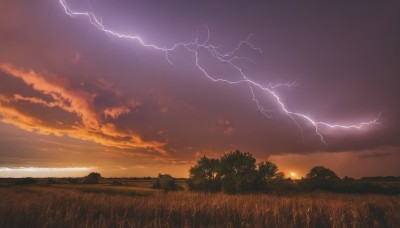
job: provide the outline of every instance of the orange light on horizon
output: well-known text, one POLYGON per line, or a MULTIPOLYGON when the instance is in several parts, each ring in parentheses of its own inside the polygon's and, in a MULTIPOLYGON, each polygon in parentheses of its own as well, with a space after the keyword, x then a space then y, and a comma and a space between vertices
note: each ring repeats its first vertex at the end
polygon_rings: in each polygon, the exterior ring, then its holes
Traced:
POLYGON ((0 167, 0 177, 63 177, 82 176, 87 175, 90 171, 95 171, 98 169, 95 167, 64 167, 60 168, 52 167, 17 167, 13 168, 5 167, 0 167))
POLYGON ((300 178, 297 174, 296 172, 292 171, 290 171, 290 178, 295 179, 299 179, 300 178))

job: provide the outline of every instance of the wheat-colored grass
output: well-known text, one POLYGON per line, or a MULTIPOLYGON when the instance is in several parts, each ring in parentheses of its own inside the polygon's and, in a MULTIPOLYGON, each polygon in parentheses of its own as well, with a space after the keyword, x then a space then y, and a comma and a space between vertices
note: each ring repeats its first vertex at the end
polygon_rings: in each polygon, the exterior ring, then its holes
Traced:
POLYGON ((217 193, 172 192, 168 193, 158 192, 148 195, 137 195, 113 194, 109 192, 83 192, 78 189, 42 187, 2 187, 0 191, 0 227, 400 227, 400 196, 360 195, 347 195, 320 193, 280 196, 258 194, 242 195, 228 195, 217 193))

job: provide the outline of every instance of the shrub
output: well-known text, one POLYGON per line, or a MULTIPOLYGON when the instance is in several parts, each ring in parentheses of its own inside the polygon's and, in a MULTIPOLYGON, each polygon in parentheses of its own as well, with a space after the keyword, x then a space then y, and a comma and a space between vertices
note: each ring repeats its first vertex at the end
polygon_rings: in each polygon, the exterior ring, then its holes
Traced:
POLYGON ((87 184, 98 184, 98 183, 101 178, 101 177, 100 173, 93 172, 91 173, 87 176, 85 178, 84 183, 87 184))
POLYGON ((167 174, 159 174, 153 185, 153 188, 157 189, 161 189, 166 192, 171 191, 175 191, 180 189, 179 187, 176 183, 174 179, 171 175, 167 174))
POLYGON ((367 194, 399 194, 400 192, 400 187, 394 185, 392 186, 386 186, 380 183, 362 180, 355 180, 351 181, 343 181, 334 187, 333 191, 343 193, 348 193, 367 194))
POLYGON ((37 182, 37 180, 31 177, 27 177, 25 178, 21 178, 16 180, 15 184, 17 185, 21 185, 36 184, 37 182))
POLYGON ((47 180, 47 184, 57 184, 58 182, 53 178, 48 178, 47 180))
POLYGON ((75 184, 79 183, 78 178, 67 178, 67 183, 71 184, 75 184))
POLYGON ((323 190, 333 190, 337 184, 339 184, 341 180, 333 171, 329 169, 322 166, 316 166, 310 170, 305 179, 302 179, 302 186, 309 190, 314 190, 318 189, 323 190))

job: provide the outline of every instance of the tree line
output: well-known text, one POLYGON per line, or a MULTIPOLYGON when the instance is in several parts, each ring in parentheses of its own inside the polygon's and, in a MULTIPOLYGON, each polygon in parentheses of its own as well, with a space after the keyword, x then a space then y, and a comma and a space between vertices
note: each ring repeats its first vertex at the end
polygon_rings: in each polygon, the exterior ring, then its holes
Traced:
POLYGON ((188 189, 195 191, 217 192, 221 191, 227 193, 266 192, 310 191, 319 190, 346 193, 373 193, 396 194, 400 193, 400 187, 393 185, 389 186, 366 180, 358 180, 347 177, 341 178, 336 175, 336 173, 326 167, 320 166, 313 167, 305 177, 299 180, 293 180, 290 178, 286 178, 283 172, 279 172, 278 166, 272 162, 266 161, 256 163, 256 159, 250 153, 237 150, 223 155, 219 158, 211 158, 204 156, 200 158, 194 166, 190 168, 189 172, 190 176, 187 180, 188 189))
MULTIPOLYGON (((366 193, 389 194, 400 194, 400 186, 395 184, 386 184, 389 182, 398 182, 400 177, 376 177, 362 178, 357 180, 349 177, 340 178, 331 170, 322 166, 314 166, 305 177, 299 180, 294 180, 287 178, 283 172, 280 172, 277 165, 270 161, 264 161, 257 163, 251 153, 236 150, 229 153, 224 154, 219 158, 210 158, 206 156, 201 157, 194 166, 189 169, 189 178, 185 181, 180 178, 180 183, 186 183, 188 189, 192 191, 217 192, 232 193, 245 193, 258 192, 271 193, 276 192, 280 193, 289 192, 315 191, 317 190, 344 193, 366 193)), ((182 190, 184 187, 180 184, 175 183, 177 179, 168 174, 159 174, 157 178, 153 180, 153 188, 160 189, 164 191, 171 191, 182 190)), ((102 178, 100 173, 92 172, 80 181, 76 178, 67 178, 66 182, 72 184, 82 183, 85 184, 98 184, 102 178)), ((34 184, 38 182, 35 178, 17 178, 14 184, 19 185, 34 184)), ((113 178, 111 184, 116 186, 125 185, 124 181, 113 178)), ((54 178, 48 178, 47 184, 55 184, 60 183, 54 178)), ((151 181, 150 177, 140 178, 141 179, 151 181)))

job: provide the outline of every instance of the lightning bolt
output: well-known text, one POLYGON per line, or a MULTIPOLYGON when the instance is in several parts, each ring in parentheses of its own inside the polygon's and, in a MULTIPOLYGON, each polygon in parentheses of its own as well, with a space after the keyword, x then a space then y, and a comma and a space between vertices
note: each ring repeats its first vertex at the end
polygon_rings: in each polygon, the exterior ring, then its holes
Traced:
POLYGON ((313 126, 322 143, 327 144, 321 131, 322 127, 330 128, 351 129, 360 129, 366 126, 380 124, 379 120, 381 113, 374 119, 368 122, 364 122, 348 125, 334 124, 315 120, 311 117, 302 113, 290 111, 277 93, 277 89, 285 87, 290 89, 297 83, 283 83, 269 84, 265 86, 249 78, 242 68, 235 62, 240 61, 254 61, 248 58, 239 55, 236 53, 244 47, 248 48, 262 55, 262 50, 254 46, 250 41, 252 33, 246 39, 239 42, 237 46, 228 52, 224 53, 218 50, 221 47, 213 45, 209 42, 211 36, 209 28, 206 25, 202 26, 205 30, 207 34, 206 38, 202 43, 199 39, 199 31, 194 41, 188 42, 179 42, 174 44, 170 47, 161 47, 154 44, 145 42, 139 35, 130 35, 117 32, 105 27, 92 10, 91 12, 81 12, 72 10, 65 0, 59 0, 59 2, 68 16, 73 17, 86 17, 93 26, 105 33, 116 38, 132 40, 137 41, 141 46, 159 51, 165 54, 166 59, 169 64, 173 65, 172 55, 171 53, 179 48, 183 48, 194 55, 195 59, 195 65, 200 72, 211 81, 216 82, 220 82, 230 84, 245 84, 248 86, 254 102, 261 113, 268 118, 271 118, 274 110, 270 110, 261 105, 254 91, 256 88, 271 96, 281 112, 285 114, 302 130, 300 125, 296 120, 301 119, 313 126), (200 64, 199 53, 200 50, 205 50, 218 62, 227 64, 241 76, 241 80, 229 80, 213 76, 200 64))

